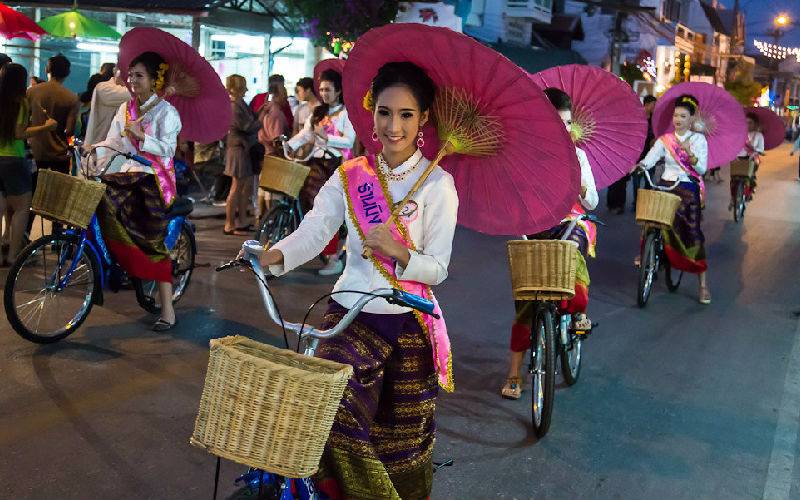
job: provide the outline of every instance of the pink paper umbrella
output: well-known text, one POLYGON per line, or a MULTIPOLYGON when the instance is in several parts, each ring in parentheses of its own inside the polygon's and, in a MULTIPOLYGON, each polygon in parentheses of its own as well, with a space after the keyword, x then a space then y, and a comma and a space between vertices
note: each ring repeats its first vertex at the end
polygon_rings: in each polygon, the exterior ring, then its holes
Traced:
POLYGON ((598 189, 606 187, 628 174, 640 157, 647 135, 647 118, 639 99, 630 86, 617 76, 600 68, 586 65, 574 64, 554 67, 530 76, 542 88, 554 87, 566 92, 573 100, 573 136, 577 146, 586 151, 598 189))
POLYGON ((40 36, 47 34, 45 30, 38 26, 35 21, 24 15, 5 5, 0 2, 0 35, 6 39, 19 38, 27 39, 33 41, 38 40, 40 36))
POLYGON ((341 75, 343 74, 346 60, 335 58, 331 58, 329 59, 325 59, 317 63, 314 68, 313 74, 314 86, 314 90, 317 96, 319 96, 319 91, 320 77, 322 73, 327 70, 332 70, 337 72, 341 75))
POLYGON ((671 87, 659 100, 654 111, 652 122, 654 132, 657 137, 674 130, 672 120, 676 99, 685 94, 690 94, 698 100, 699 108, 695 116, 696 125, 695 129, 705 134, 708 144, 708 169, 719 167, 735 159, 747 140, 747 129, 745 115, 741 105, 723 88, 708 83, 686 82, 671 87))
MULTIPOLYGON (((476 116, 484 117, 498 133, 498 148, 490 155, 448 154, 441 163, 443 168, 453 175, 459 196, 459 223, 474 230, 495 235, 531 234, 551 227, 559 222, 578 198, 580 173, 574 146, 558 115, 543 93, 522 70, 498 53, 466 36, 448 29, 432 27, 414 23, 403 23, 374 28, 358 39, 345 67, 344 93, 349 115, 355 129, 368 151, 374 154, 380 151, 380 143, 372 140, 373 116, 365 102, 373 79, 383 65, 390 62, 411 62, 424 69, 437 86, 437 103, 446 103, 454 94, 469 103, 476 116)), ((425 144, 423 151, 428 158, 440 157, 454 138, 446 133, 448 120, 433 113, 432 120, 440 130, 429 124, 423 129, 425 144)))
POLYGON ((783 144, 785 137, 785 126, 782 118, 768 108, 764 107, 750 107, 745 109, 745 113, 753 113, 758 117, 760 129, 764 137, 765 145, 765 150, 771 150, 783 144))
POLYGON ((173 105, 179 112, 182 124, 180 138, 184 140, 208 143, 221 139, 228 132, 232 118, 232 111, 229 96, 219 77, 210 64, 190 46, 171 34, 155 28, 139 27, 127 32, 120 41, 119 67, 127 69, 131 61, 140 54, 150 51, 155 52, 162 56, 169 66, 166 76, 166 84, 162 97, 173 105))

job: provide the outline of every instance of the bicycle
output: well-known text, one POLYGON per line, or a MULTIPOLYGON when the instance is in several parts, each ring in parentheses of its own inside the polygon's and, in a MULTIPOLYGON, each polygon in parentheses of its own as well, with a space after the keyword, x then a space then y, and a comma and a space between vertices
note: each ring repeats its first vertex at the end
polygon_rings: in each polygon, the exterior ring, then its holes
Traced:
MULTIPOLYGON (((382 298, 390 303, 414 309, 424 314, 435 315, 433 302, 422 297, 398 289, 388 288, 377 289, 371 292, 349 292, 363 295, 342 318, 337 324, 326 330, 320 330, 305 323, 292 323, 284 320, 268 286, 267 276, 258 259, 265 248, 259 241, 247 240, 242 247, 244 257, 233 260, 216 268, 217 272, 243 267, 250 270, 254 273, 262 301, 271 320, 283 330, 285 346, 289 349, 289 342, 285 332, 290 331, 297 335, 297 352, 302 348, 305 356, 314 356, 320 340, 333 338, 349 327, 366 305, 373 300, 382 298)), ((294 499, 319 499, 311 480, 307 478, 288 478, 250 467, 249 471, 236 479, 236 484, 251 492, 258 491, 258 499, 266 492, 269 498, 285 500, 294 499)), ((453 460, 448 460, 441 463, 434 463, 434 472, 442 467, 452 466, 453 460)), ((218 458, 214 492, 214 499, 217 495, 219 464, 218 458)), ((311 308, 322 300, 315 301, 311 308)))
MULTIPOLYGON (((94 305, 103 305, 105 288, 117 293, 128 278, 114 259, 106 245, 95 213, 86 229, 68 228, 58 234, 42 236, 25 247, 17 257, 7 276, 4 291, 4 307, 10 324, 17 334, 29 341, 42 344, 54 343, 67 337, 77 330, 88 316, 94 305)), ((169 250, 173 269, 173 302, 177 303, 183 296, 189 284, 195 263, 196 245, 193 226, 186 218, 192 210, 192 201, 187 198, 177 198, 168 213, 169 221, 165 244, 169 250)), ((139 305, 148 312, 156 314, 161 310, 156 297, 158 283, 130 278, 139 305)), ((119 156, 150 166, 151 162, 140 156, 107 148, 114 152, 99 175, 91 176, 83 169, 86 178, 98 181, 119 156)), ((81 145, 78 141, 72 151, 76 165, 81 165, 81 145)))
MULTIPOLYGON (((651 221, 646 221, 644 227, 644 234, 639 263, 639 277, 637 293, 637 303, 640 308, 644 308, 649 300, 654 282, 658 280, 658 270, 663 269, 668 290, 673 293, 679 288, 683 275, 681 270, 675 276, 665 253, 663 233, 664 225, 651 221)), ((666 192, 674 190, 678 185, 680 181, 676 181, 670 186, 661 186, 654 184, 647 170, 640 169, 651 189, 666 192)))
MULTIPOLYGON (((531 305, 535 308, 531 328, 531 341, 530 358, 528 370, 532 377, 532 400, 531 413, 534 432, 538 438, 544 437, 550 428, 555 392, 556 358, 559 358, 563 379, 569 387, 576 384, 580 375, 582 359, 582 343, 590 335, 597 324, 593 324, 588 330, 576 330, 573 326, 573 316, 559 307, 561 299, 547 300, 534 300, 531 305)), ((581 219, 597 224, 605 224, 592 214, 583 214, 570 222, 560 239, 566 242, 581 219)))
POLYGON ((752 159, 748 158, 747 159, 735 160, 731 163, 731 202, 729 208, 732 210, 735 223, 743 220, 748 200, 748 193, 746 193, 748 187, 752 181, 755 167, 755 163, 752 159))
MULTIPOLYGON (((269 210, 267 214, 260 222, 254 238, 259 241, 262 245, 266 244, 273 245, 296 230, 304 216, 299 197, 282 192, 280 197, 269 210)), ((283 150, 284 159, 302 164, 308 162, 319 149, 315 148, 310 151, 308 155, 302 158, 294 158, 289 154, 286 136, 280 136, 273 142, 283 150)), ((328 150, 324 150, 324 154, 333 156, 328 150)))

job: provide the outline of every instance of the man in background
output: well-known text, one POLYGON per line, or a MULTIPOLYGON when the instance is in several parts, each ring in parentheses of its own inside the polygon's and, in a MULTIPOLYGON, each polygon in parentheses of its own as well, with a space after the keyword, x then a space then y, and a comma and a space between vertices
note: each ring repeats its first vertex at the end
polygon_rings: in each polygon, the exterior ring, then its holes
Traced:
POLYGON ((100 82, 95 86, 92 95, 84 143, 87 147, 105 140, 114 117, 122 104, 128 102, 131 98, 130 92, 124 84, 119 69, 115 69, 113 78, 109 80, 100 82))
MULTIPOLYGON (((256 95, 250 103, 251 109, 259 116, 262 107, 269 99, 269 92, 265 92, 256 95)), ((287 94, 285 87, 285 79, 283 75, 278 74, 274 74, 268 77, 268 88, 272 86, 275 83, 283 87, 284 94, 287 94)), ((293 128, 293 114, 290 103, 287 100, 282 107, 282 111, 287 120, 288 126, 290 130, 293 128)))

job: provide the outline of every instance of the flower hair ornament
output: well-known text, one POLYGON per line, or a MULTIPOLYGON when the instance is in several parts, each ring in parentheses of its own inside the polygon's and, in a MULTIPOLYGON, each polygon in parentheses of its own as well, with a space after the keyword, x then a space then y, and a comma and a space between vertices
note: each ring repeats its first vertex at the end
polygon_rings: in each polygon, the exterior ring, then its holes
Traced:
POLYGON ((364 96, 362 101, 362 105, 366 111, 374 112, 374 99, 373 94, 370 88, 364 96))
POLYGON ((694 97, 686 95, 679 98, 676 104, 691 104, 696 110, 699 106, 698 102, 694 97))
POLYGON ((157 77, 155 83, 155 90, 158 94, 164 89, 165 83, 165 76, 170 66, 166 63, 160 63, 157 72, 157 77))

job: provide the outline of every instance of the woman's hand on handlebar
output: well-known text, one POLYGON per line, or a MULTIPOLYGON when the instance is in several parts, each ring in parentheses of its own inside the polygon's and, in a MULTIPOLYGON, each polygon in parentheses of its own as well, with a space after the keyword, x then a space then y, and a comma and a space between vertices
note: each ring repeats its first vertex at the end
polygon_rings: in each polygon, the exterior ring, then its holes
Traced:
MULTIPOLYGON (((260 265, 263 267, 266 267, 274 265, 279 265, 283 264, 284 260, 283 254, 280 250, 272 249, 263 252, 259 258, 260 265)), ((245 252, 242 248, 237 255, 237 259, 241 259, 245 258, 245 252)))

